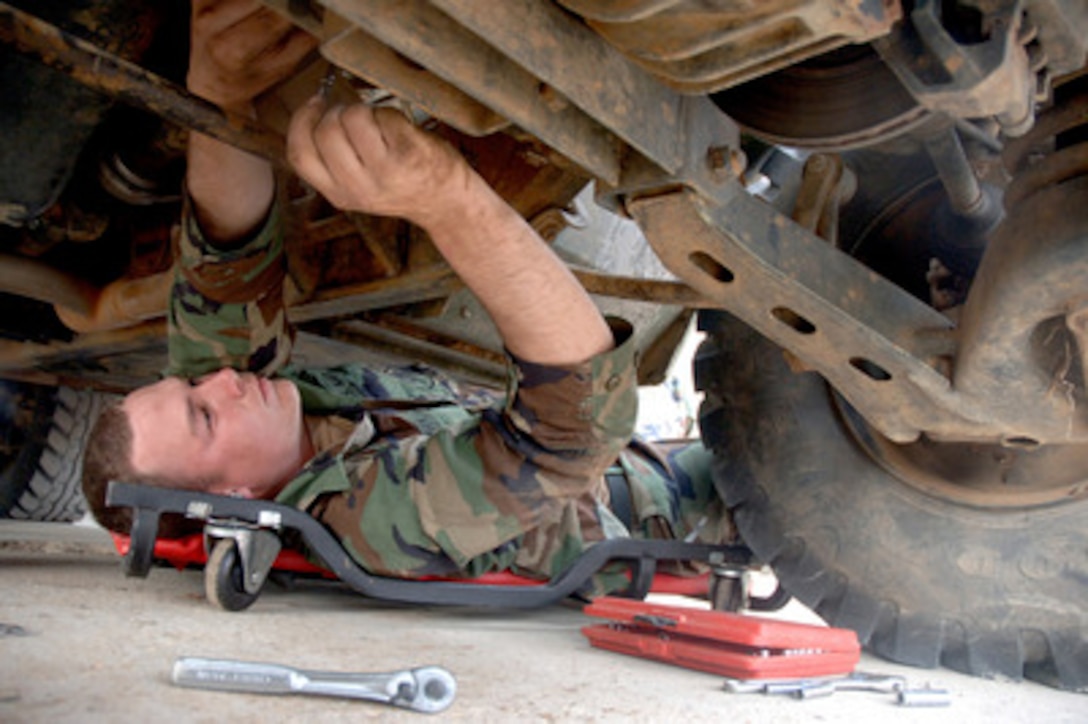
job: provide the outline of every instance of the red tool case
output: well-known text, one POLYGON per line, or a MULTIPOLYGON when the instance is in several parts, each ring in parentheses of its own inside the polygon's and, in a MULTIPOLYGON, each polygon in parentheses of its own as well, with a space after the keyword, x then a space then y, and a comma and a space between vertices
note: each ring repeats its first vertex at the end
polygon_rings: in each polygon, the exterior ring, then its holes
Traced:
POLYGON ((852 671, 860 659, 860 646, 855 633, 850 630, 774 620, 747 615, 658 604, 613 597, 602 597, 586 607, 583 612, 592 616, 610 619, 609 623, 586 626, 582 630, 592 644, 601 648, 739 679, 785 679, 801 677, 842 675, 852 671))

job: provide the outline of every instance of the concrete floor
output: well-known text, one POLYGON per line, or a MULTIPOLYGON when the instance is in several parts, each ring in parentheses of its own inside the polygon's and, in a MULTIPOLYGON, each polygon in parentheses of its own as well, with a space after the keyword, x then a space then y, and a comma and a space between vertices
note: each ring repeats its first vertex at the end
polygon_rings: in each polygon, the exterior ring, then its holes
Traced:
POLYGON ((2 521, 0 525, 0 623, 23 630, 0 637, 0 722, 217 722, 356 721, 368 719, 422 721, 426 716, 370 703, 296 696, 268 696, 199 691, 174 687, 167 678, 176 656, 199 656, 273 662, 317 670, 384 671, 435 663, 455 673, 459 690, 453 706, 437 717, 454 721, 765 721, 998 722, 1088 722, 1088 696, 1056 691, 1028 683, 984 681, 945 670, 906 669, 865 655, 859 670, 904 674, 912 686, 930 685, 951 692, 952 705, 941 709, 898 708, 889 694, 839 693, 827 699, 799 701, 755 694, 726 694, 720 677, 595 649, 588 645, 579 628, 592 621, 573 605, 528 612, 407 608, 365 600, 337 586, 313 585, 291 591, 268 589, 250 610, 235 614, 218 611, 204 601, 200 572, 156 568, 147 579, 126 579, 98 531, 71 526, 53 527, 2 521))

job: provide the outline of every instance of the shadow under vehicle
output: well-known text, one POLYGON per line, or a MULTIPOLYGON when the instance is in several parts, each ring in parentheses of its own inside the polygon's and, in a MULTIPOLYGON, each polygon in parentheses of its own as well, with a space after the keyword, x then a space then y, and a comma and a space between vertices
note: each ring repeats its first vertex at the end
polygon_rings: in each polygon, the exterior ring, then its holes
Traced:
MULTIPOLYGON (((659 380, 693 310, 708 336, 694 363, 702 391, 701 436, 716 454, 716 481, 747 544, 772 564, 784 587, 835 625, 853 627, 871 650, 897 661, 1088 689, 1088 443, 1084 359, 1088 334, 1088 6, 1077 0, 737 0, 272 0, 267 3, 322 39, 319 58, 263 101, 259 122, 232 117, 183 91, 187 9, 182 2, 82 1, 0 3, 0 79, 0 374, 3 378, 4 503, 9 514, 46 493, 42 462, 80 437, 54 432, 74 406, 151 381, 162 367, 171 229, 178 216, 185 129, 195 128, 282 163, 287 113, 333 72, 337 93, 401 106, 423 125, 448 138, 544 237, 558 240, 580 279, 606 309, 634 318, 644 349, 640 380, 659 380), (633 220, 671 276, 644 275, 628 264, 636 246, 601 252, 590 238, 569 235, 571 199, 592 180, 600 204, 633 220)), ((284 178, 290 232, 288 293, 304 363, 423 361, 484 385, 502 379, 501 351, 484 315, 419 231, 400 222, 335 212, 297 180, 284 178)))

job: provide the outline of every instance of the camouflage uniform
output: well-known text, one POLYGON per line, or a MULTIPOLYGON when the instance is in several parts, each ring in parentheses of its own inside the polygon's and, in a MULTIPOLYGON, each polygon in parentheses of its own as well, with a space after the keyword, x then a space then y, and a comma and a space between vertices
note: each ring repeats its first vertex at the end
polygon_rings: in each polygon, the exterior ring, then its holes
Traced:
MULTIPOLYGON (((336 534, 352 558, 369 572, 396 576, 477 575, 496 569, 547 577, 563 569, 592 542, 629 533, 607 506, 608 492, 603 475, 609 466, 625 475, 638 520, 626 521, 636 536, 675 537, 702 526, 712 537, 720 534, 702 518, 716 504, 705 475, 671 477, 666 464, 648 452, 628 447, 636 415, 635 354, 626 323, 612 323, 617 347, 578 365, 540 365, 511 357, 507 396, 484 404, 462 392, 453 381, 420 367, 382 371, 355 365, 312 371, 287 366, 291 340, 282 302, 283 262, 281 229, 274 211, 262 229, 243 248, 222 252, 205 243, 192 213, 184 214, 169 320, 170 375, 198 376, 226 366, 289 378, 299 386, 309 433, 318 453, 278 495, 277 501, 306 510, 336 534)), ((593 594, 621 585, 623 579, 611 574, 598 577, 593 594)), ((705 455, 700 448, 681 452, 695 470, 705 455)))

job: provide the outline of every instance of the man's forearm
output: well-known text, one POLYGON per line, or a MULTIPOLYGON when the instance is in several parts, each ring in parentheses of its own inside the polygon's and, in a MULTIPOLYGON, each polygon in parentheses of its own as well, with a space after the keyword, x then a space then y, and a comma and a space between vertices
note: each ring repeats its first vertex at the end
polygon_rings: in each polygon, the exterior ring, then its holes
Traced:
MULTIPOLYGON (((190 63, 187 76, 187 87, 191 92, 233 113, 253 115, 255 99, 285 78, 316 45, 317 41, 256 0, 192 0, 190 63)), ((194 131, 189 142, 187 183, 195 214, 207 239, 222 248, 245 241, 267 215, 275 193, 273 170, 268 162, 194 131)))
POLYGON ((268 164, 204 136, 191 138, 189 182, 191 189, 190 217, 184 219, 176 250, 175 284, 170 297, 168 374, 196 377, 227 367, 270 375, 285 364, 291 349, 291 335, 282 309, 283 259, 282 230, 274 211, 269 211, 272 172, 268 164))
POLYGON ((575 277, 525 220, 478 177, 472 177, 479 187, 467 195, 463 215, 431 224, 426 229, 442 254, 491 315, 508 349, 519 357, 541 364, 569 364, 583 361, 613 347, 612 335, 602 316, 575 277))
POLYGON ((223 247, 245 241, 267 216, 275 194, 275 183, 273 169, 268 161, 194 131, 189 141, 187 179, 188 192, 193 203, 193 212, 209 240, 223 247))
POLYGON ((602 315, 569 270, 537 234, 448 144, 414 127, 402 113, 386 108, 373 109, 363 104, 327 107, 316 97, 295 112, 288 135, 288 157, 298 172, 338 208, 405 218, 427 231, 445 258, 491 314, 509 350, 526 361, 556 365, 582 362, 612 347, 613 339, 602 315))

